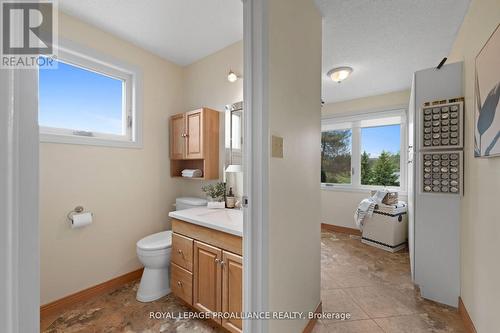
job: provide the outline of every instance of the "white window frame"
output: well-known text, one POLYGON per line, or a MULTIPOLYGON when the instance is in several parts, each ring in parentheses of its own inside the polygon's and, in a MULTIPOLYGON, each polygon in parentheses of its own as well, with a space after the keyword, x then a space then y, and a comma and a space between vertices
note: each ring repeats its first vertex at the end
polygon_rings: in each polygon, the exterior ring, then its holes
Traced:
POLYGON ((351 184, 321 183, 321 190, 364 192, 384 188, 384 186, 372 185, 361 185, 361 150, 362 146, 361 137, 361 129, 364 127, 370 127, 385 126, 395 124, 396 119, 399 118, 400 130, 400 187, 385 187, 385 188, 397 191, 404 195, 407 191, 407 107, 399 107, 394 109, 384 110, 378 110, 352 114, 341 114, 322 118, 322 132, 326 130, 334 130, 351 129, 352 133, 351 140, 352 144, 351 153, 351 184))
POLYGON ((124 82, 123 87, 122 115, 123 125, 126 130, 125 135, 118 135, 109 133, 89 132, 63 128, 40 126, 40 142, 100 146, 130 148, 142 148, 142 73, 137 67, 124 63, 109 56, 100 53, 90 48, 82 46, 67 40, 60 40, 58 52, 58 61, 93 72, 113 78, 122 80, 124 82))

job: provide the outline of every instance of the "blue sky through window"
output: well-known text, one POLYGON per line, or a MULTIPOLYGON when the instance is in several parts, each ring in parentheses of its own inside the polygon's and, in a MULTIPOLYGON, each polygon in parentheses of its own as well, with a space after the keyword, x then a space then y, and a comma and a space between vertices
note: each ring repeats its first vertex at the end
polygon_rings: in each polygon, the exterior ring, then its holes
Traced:
POLYGON ((383 150, 387 151, 394 154, 400 151, 400 124, 396 125, 392 125, 375 127, 366 127, 361 129, 361 152, 366 151, 372 157, 378 157, 383 150))
POLYGON ((114 134, 120 135, 124 134, 122 108, 123 81, 101 74, 64 63, 59 61, 57 69, 40 69, 39 74, 39 122, 40 126, 114 134))

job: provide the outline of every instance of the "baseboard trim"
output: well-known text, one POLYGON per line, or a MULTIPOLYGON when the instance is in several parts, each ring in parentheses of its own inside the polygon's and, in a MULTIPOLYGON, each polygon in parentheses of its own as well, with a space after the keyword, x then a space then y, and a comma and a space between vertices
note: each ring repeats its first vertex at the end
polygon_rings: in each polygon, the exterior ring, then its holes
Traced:
POLYGON ((476 329, 471 318, 470 317, 461 297, 459 297, 458 312, 464 323, 465 328, 467 333, 477 333, 476 329))
POLYGON ((352 228, 334 225, 331 224, 321 223, 321 228, 325 230, 341 233, 358 236, 361 236, 362 234, 360 230, 352 228))
POLYGON ((75 304, 92 298, 118 288, 119 287, 130 282, 137 280, 142 276, 143 268, 142 268, 117 277, 105 282, 83 290, 67 296, 60 299, 41 306, 40 309, 40 318, 43 319, 75 304))
MULTIPOLYGON (((305 328, 304 327, 303 333, 311 333, 313 330, 317 322, 317 318, 313 318, 309 320, 309 321, 305 328)), ((321 313, 322 311, 322 302, 320 301, 314 312, 315 313, 321 313)))

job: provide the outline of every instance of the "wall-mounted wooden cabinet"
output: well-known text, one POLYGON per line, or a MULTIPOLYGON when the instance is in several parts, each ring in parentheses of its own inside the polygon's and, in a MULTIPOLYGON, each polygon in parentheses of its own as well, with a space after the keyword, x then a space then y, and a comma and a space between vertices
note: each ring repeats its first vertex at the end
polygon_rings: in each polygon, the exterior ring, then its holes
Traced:
POLYGON ((170 145, 171 177, 181 177, 182 170, 187 169, 201 169, 203 173, 202 179, 219 179, 219 112, 208 108, 199 109, 171 116, 170 121, 170 145))
MULTIPOLYGON (((221 312, 240 315, 242 311, 242 298, 243 294, 242 285, 243 270, 242 259, 242 238, 215 230, 177 220, 172 220, 172 229, 171 290, 178 297, 199 311, 219 313, 221 312)), ((214 318, 213 320, 230 332, 237 333, 242 333, 242 321, 233 315, 226 319, 214 318)))

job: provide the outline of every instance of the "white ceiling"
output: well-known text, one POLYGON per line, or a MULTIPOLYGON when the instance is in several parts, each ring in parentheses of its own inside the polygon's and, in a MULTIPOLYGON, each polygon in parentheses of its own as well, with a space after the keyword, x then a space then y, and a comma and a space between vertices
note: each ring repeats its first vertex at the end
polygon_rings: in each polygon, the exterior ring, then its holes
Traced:
POLYGON ((413 72, 435 66, 448 54, 467 10, 470 0, 315 0, 323 15, 323 98, 328 103, 409 89, 413 72), (329 70, 339 66, 350 66, 354 68, 353 74, 346 80, 339 84, 330 80, 326 75, 329 70))
POLYGON ((182 65, 190 64, 231 44, 242 39, 243 31, 243 9, 241 0, 59 0, 59 7, 62 11, 118 36, 177 64, 182 65))
MULTIPOLYGON (((435 66, 448 54, 471 0, 315 0, 323 15, 323 99, 328 103, 409 89, 413 71, 435 66), (329 70, 339 66, 350 66, 354 68, 353 74, 345 81, 339 84, 330 80, 326 75, 329 70)), ((243 38, 242 0, 59 0, 61 10, 103 29, 180 65, 188 65, 243 38)))

